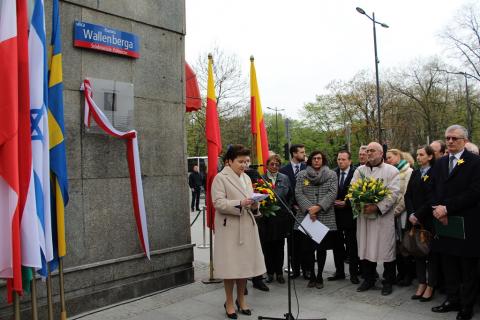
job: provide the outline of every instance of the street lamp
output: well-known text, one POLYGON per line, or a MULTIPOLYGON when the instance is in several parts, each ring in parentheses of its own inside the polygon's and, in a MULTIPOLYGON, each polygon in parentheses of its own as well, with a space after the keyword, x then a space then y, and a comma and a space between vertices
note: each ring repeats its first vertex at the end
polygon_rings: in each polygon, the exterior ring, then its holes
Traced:
POLYGON ((276 135, 276 148, 277 154, 280 154, 279 141, 278 123, 278 113, 279 111, 283 111, 286 109, 280 109, 276 107, 274 108, 268 107, 266 108, 275 111, 275 117, 276 135))
POLYGON ((373 25, 374 46, 375 60, 376 83, 376 98, 377 102, 378 126, 378 135, 379 143, 382 144, 382 133, 381 124, 380 103, 379 83, 378 64, 379 62, 377 53, 376 34, 376 24, 378 24, 385 28, 390 28, 387 24, 376 21, 374 11, 371 18, 361 7, 356 7, 357 12, 368 17, 372 21, 373 25))

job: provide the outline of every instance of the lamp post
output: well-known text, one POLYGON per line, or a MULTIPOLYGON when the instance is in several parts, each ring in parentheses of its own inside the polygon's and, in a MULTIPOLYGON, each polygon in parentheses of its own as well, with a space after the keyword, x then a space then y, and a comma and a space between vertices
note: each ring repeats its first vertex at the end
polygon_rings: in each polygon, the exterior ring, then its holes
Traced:
POLYGON ((276 150, 278 155, 280 153, 279 142, 278 122, 278 113, 279 111, 283 111, 286 109, 280 109, 276 107, 274 108, 268 107, 266 108, 275 111, 275 117, 276 135, 276 150))
POLYGON ((375 20, 375 13, 373 12, 371 18, 361 7, 356 7, 357 12, 364 15, 372 21, 373 25, 374 47, 375 61, 376 83, 376 98, 377 102, 378 130, 378 135, 379 143, 382 144, 382 139, 381 118, 380 101, 379 84, 378 63, 379 63, 377 51, 376 34, 376 23, 385 28, 390 28, 387 24, 379 22, 375 20))

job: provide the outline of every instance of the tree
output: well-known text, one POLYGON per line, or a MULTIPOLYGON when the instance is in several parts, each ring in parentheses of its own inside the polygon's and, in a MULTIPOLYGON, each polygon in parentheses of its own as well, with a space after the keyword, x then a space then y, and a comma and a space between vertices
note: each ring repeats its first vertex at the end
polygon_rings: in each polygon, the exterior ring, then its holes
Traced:
POLYGON ((444 39, 453 55, 460 63, 463 68, 470 76, 480 82, 480 24, 479 26, 480 9, 479 4, 473 4, 464 6, 457 15, 453 21, 445 30, 442 35, 443 40, 444 39))
MULTIPOLYGON (((249 98, 247 91, 247 82, 242 74, 239 61, 237 56, 228 54, 217 47, 212 50, 213 61, 214 83, 217 100, 217 107, 219 115, 222 140, 224 147, 229 144, 240 143, 248 145, 248 140, 249 136, 244 134, 246 125, 245 120, 249 98)), ((201 92, 205 94, 202 98, 202 109, 186 116, 187 146, 187 153, 191 156, 195 155, 200 156, 206 155, 205 127, 206 97, 208 77, 208 52, 200 55, 193 67, 197 75, 197 78, 201 92)))

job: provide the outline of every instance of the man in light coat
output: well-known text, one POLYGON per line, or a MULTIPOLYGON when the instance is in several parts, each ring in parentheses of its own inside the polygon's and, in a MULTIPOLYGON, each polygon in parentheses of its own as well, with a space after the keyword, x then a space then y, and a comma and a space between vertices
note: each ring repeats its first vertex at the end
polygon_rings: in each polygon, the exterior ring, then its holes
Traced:
POLYGON ((399 171, 393 166, 383 162, 383 148, 378 142, 371 142, 368 146, 367 150, 368 156, 368 162, 360 167, 355 171, 352 183, 363 177, 370 177, 383 179, 383 184, 390 190, 391 195, 386 197, 380 202, 372 204, 366 204, 364 208, 364 214, 359 215, 357 219, 357 234, 358 252, 362 265, 364 276, 364 281, 357 289, 358 292, 365 291, 375 286, 375 275, 377 262, 383 262, 384 267, 382 295, 389 295, 392 291, 392 287, 395 277, 395 237, 394 206, 398 197, 400 192, 399 179, 399 171))

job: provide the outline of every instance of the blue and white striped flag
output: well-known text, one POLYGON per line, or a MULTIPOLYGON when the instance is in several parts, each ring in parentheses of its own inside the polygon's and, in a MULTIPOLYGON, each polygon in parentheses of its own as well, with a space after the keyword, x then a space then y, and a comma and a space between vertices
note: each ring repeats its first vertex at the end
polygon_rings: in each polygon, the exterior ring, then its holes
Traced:
POLYGON ((45 23, 44 4, 43 0, 35 0, 33 14, 31 20, 29 39, 29 58, 30 80, 30 96, 31 106, 30 110, 31 120, 32 162, 34 174, 34 181, 37 213, 39 224, 39 239, 42 257, 42 269, 38 272, 43 276, 47 276, 46 262, 53 260, 52 228, 51 221, 49 145, 48 113, 47 110, 48 100, 47 55, 45 23))

